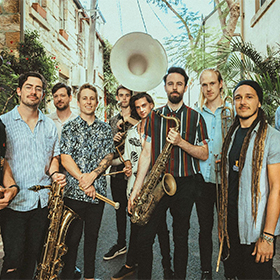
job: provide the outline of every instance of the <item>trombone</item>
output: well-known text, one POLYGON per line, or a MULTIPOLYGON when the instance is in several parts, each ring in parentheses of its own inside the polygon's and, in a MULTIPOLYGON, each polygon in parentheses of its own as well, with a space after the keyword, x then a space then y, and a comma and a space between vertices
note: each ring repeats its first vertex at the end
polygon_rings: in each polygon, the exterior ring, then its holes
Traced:
POLYGON ((234 109, 233 98, 230 96, 226 96, 224 99, 224 106, 221 112, 221 122, 222 136, 223 142, 229 129, 233 122, 234 116, 234 109), (230 103, 231 104, 231 108, 228 106, 226 106, 226 102, 230 103))
MULTIPOLYGON (((234 109, 233 98, 230 96, 226 96, 224 99, 224 106, 221 112, 221 123, 222 137, 223 143, 229 129, 233 123, 234 117, 234 109), (226 105, 227 102, 230 103, 231 107, 226 105)), ((219 180, 220 168, 221 160, 217 160, 218 156, 219 155, 214 155, 216 159, 215 164, 216 183, 217 201, 217 207, 218 211, 219 212, 220 208, 219 195, 219 180)), ((216 272, 218 272, 220 263, 222 257, 223 247, 225 241, 225 237, 224 226, 223 224, 221 235, 221 240, 220 244, 218 257, 216 269, 216 272)), ((226 260, 229 256, 229 251, 226 251, 226 256, 222 259, 226 260)), ((218 213, 218 220, 220 217, 219 213, 218 213)))

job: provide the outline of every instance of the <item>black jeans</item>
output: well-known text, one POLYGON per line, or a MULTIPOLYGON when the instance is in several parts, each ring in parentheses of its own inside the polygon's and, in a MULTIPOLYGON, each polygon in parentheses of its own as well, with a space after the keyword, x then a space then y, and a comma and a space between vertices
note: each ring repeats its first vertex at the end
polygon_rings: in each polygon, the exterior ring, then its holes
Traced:
POLYGON ((48 211, 47 207, 42 208, 38 208, 30 211, 24 212, 15 211, 8 208, 1 210, 3 220, 1 229, 4 247, 4 261, 1 273, 1 279, 32 279, 35 270, 36 262, 39 263, 46 233, 48 225, 48 218, 47 220, 48 211), (12 272, 6 272, 10 269, 17 269, 12 272))
POLYGON ((63 258, 65 265, 62 270, 60 277, 62 279, 74 279, 74 273, 77 255, 78 246, 84 229, 84 278, 94 278, 96 249, 97 245, 98 234, 100 227, 104 206, 104 202, 100 201, 99 200, 99 204, 94 204, 81 201, 73 200, 68 198, 64 198, 65 205, 67 206, 77 213, 80 217, 80 218, 73 220, 69 227, 66 238, 66 245, 68 248, 67 254, 63 258))
MULTIPOLYGON (((270 261, 262 263, 255 263, 255 256, 251 256, 255 246, 255 242, 250 245, 244 245, 240 244, 237 222, 233 222, 228 218, 228 229, 230 244, 230 254, 228 259, 224 261, 225 276, 229 278, 234 278, 235 276, 239 279, 272 279, 272 258, 270 261)), ((274 255, 275 253, 275 241, 274 243, 274 255)))
MULTIPOLYGON (((158 236, 159 242, 162 258, 162 265, 164 269, 170 269, 171 267, 170 246, 170 238, 168 229, 166 221, 166 215, 164 215, 163 219, 159 226, 157 234, 158 236)), ((139 227, 138 225, 131 222, 131 228, 129 246, 128 253, 127 251, 126 264, 131 267, 139 263, 137 258, 138 254, 137 238, 138 240, 139 227)))
POLYGON ((151 279, 153 256, 153 245, 155 236, 158 230, 158 228, 168 208, 170 208, 170 212, 173 218, 173 224, 174 258, 173 257, 174 265, 174 270, 176 279, 185 279, 186 275, 188 256, 188 231, 190 227, 189 221, 196 195, 196 188, 193 177, 178 177, 175 178, 177 185, 177 191, 174 196, 170 197, 165 194, 158 204, 147 225, 140 227, 138 235, 138 246, 139 250, 138 261, 138 279, 151 279))
POLYGON ((214 206, 216 202, 216 184, 201 182, 200 194, 196 200, 196 207, 198 218, 200 230, 199 235, 199 247, 200 253, 201 271, 208 271, 212 272, 212 250, 213 246, 212 237, 212 233, 214 217, 214 206))
POLYGON ((113 200, 120 203, 120 207, 116 212, 116 219, 118 236, 117 240, 117 244, 121 246, 125 246, 126 244, 126 234, 127 212, 127 197, 126 192, 127 184, 127 180, 123 179, 124 178, 111 177, 111 189, 113 200))

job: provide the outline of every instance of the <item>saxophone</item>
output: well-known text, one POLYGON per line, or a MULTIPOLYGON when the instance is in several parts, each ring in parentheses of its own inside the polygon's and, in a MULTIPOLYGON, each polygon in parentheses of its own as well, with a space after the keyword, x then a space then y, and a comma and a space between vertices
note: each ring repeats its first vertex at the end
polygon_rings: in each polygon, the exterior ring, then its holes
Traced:
POLYGON ((49 203, 49 213, 48 218, 50 222, 43 251, 41 263, 38 266, 36 272, 35 279, 42 280, 49 280, 58 279, 58 274, 64 265, 61 259, 62 256, 66 254, 67 250, 65 243, 65 239, 67 231, 71 222, 79 216, 72 210, 66 206, 64 204, 62 197, 62 190, 61 185, 55 182, 50 186, 42 186, 40 185, 29 188, 30 190, 37 191, 44 188, 47 188, 51 190, 50 194, 49 203))
MULTIPOLYGON (((173 145, 166 141, 166 142, 151 171, 138 196, 134 201, 132 209, 131 223, 132 222, 142 226, 148 223, 153 212, 158 203, 165 193, 170 196, 173 196, 175 193, 177 188, 175 179, 171 174, 167 173, 163 176, 162 180, 160 182, 160 175, 164 172, 166 164, 169 159, 173 145)), ((168 120, 174 120, 176 124, 175 131, 178 132, 180 127, 180 121, 178 118, 165 116, 157 111, 156 112, 158 115, 168 120)))

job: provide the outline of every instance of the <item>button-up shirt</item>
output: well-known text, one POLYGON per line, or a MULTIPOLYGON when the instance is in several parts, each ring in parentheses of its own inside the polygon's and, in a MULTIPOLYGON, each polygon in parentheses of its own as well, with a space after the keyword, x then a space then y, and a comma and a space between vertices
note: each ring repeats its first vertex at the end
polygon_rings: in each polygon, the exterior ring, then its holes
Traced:
MULTIPOLYGON (((206 125, 204 120, 200 113, 183 104, 177 111, 172 111, 167 105, 156 110, 166 116, 176 116, 180 121, 180 127, 179 131, 182 138, 191 144, 201 146, 207 144, 208 140, 206 125)), ((151 149, 152 153, 151 156, 153 166, 158 156, 161 152, 166 142, 166 137, 169 131, 169 128, 175 126, 175 122, 172 120, 167 120, 157 115, 154 110, 148 116, 145 129, 145 135, 146 141, 151 142, 151 149)), ((171 151, 170 158, 166 165, 165 173, 170 173, 175 177, 182 177, 194 175, 200 173, 199 160, 191 156, 182 149, 177 146, 174 146, 171 151)))
MULTIPOLYGON (((280 133, 269 125, 268 126, 266 138, 265 140, 262 167, 260 175, 260 199, 258 203, 258 211, 256 221, 256 225, 252 215, 252 199, 251 195, 252 169, 252 155, 255 143, 254 144, 259 125, 259 123, 252 132, 249 145, 246 154, 246 158, 240 179, 238 201, 238 223, 240 240, 241 244, 250 244, 257 241, 261 234, 265 225, 267 204, 270 191, 267 166, 271 164, 280 163, 280 145, 276 144, 280 142, 280 133)), ((280 219, 279 219, 275 230, 274 235, 280 235, 280 219)), ((228 152, 230 151, 238 127, 232 136, 231 143, 228 152)), ((229 157, 227 154, 227 163, 229 157)), ((229 167, 227 164, 227 172, 229 167)))
MULTIPOLYGON (((207 127, 207 131, 209 139, 208 145, 209 155, 208 159, 205 161, 200 160, 200 164, 201 172, 204 178, 205 182, 216 183, 215 161, 221 158, 221 152, 223 141, 222 137, 221 120, 221 113, 224 106, 218 107, 214 113, 204 104, 201 112, 200 108, 195 108, 203 117, 207 127)), ((220 176, 218 172, 218 183, 220 183, 220 176)))
POLYGON ((13 110, 1 116, 1 119, 6 126, 7 142, 6 158, 10 165, 16 184, 20 186, 20 191, 11 202, 8 207, 14 210, 23 212, 38 208, 38 201, 40 200, 41 206, 44 207, 48 205, 48 194, 49 190, 45 189, 35 192, 27 189, 34 185, 48 185, 52 182, 47 174, 49 169, 52 158, 60 154, 58 136, 56 127, 53 121, 45 116, 40 110, 38 120, 33 132, 27 124, 21 117, 18 111, 18 105, 13 110))
MULTIPOLYGON (((63 126, 61 138, 60 142, 61 154, 65 154, 70 155, 82 173, 89 173, 96 169, 105 156, 115 151, 111 127, 106 123, 101 121, 96 117, 93 123, 90 125, 79 116, 77 118, 69 122, 63 126)), ((85 194, 79 187, 79 181, 67 172, 66 176, 67 184, 64 189, 64 197, 67 197, 71 199, 93 203, 98 204, 98 199, 94 200, 85 194)), ((93 184, 97 193, 106 196, 107 191, 106 186, 106 178, 100 174, 95 180, 93 184)))
POLYGON ((276 111, 275 114, 275 127, 279 132, 280 130, 280 106, 279 106, 276 111))

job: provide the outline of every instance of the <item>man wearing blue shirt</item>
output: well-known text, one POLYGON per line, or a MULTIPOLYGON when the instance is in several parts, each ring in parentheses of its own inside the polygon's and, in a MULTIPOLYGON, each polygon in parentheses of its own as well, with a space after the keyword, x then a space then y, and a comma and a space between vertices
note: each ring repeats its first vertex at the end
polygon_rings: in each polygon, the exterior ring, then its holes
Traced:
POLYGON ((272 261, 275 251, 274 237, 280 233, 280 223, 279 219, 280 207, 280 183, 279 179, 280 167, 280 146, 276 144, 280 142, 280 133, 269 125, 266 120, 265 114, 261 107, 263 99, 263 90, 257 82, 250 80, 245 80, 238 83, 233 92, 236 115, 234 122, 228 132, 223 144, 221 162, 221 188, 219 194, 219 236, 225 247, 229 247, 229 258, 224 261, 225 275, 227 279, 272 279, 272 261))
POLYGON ((280 130, 280 106, 279 106, 276 111, 275 114, 275 127, 279 132, 280 130))
POLYGON ((201 90, 200 95, 200 107, 196 109, 201 113, 205 121, 209 138, 208 146, 209 152, 209 158, 205 161, 200 160, 200 166, 204 181, 201 185, 201 193, 196 201, 196 205, 200 228, 199 237, 200 258, 202 274, 201 280, 212 279, 212 233, 214 214, 214 207, 216 200, 216 179, 217 179, 220 184, 220 177, 216 178, 215 166, 215 162, 220 156, 223 140, 222 140, 221 117, 221 112, 225 105, 222 98, 223 84, 223 80, 220 72, 216 69, 206 69, 201 72, 200 79, 201 90))
POLYGON ((6 126, 7 142, 6 158, 11 168, 15 182, 19 186, 20 192, 3 211, 2 235, 4 246, 5 257, 1 274, 1 279, 32 279, 34 273, 36 261, 39 261, 48 223, 47 214, 48 216, 48 196, 49 190, 43 189, 37 192, 34 192, 28 189, 34 185, 49 185, 52 181, 56 181, 63 186, 66 184, 65 175, 59 173, 59 147, 57 131, 54 122, 42 114, 38 107, 44 96, 44 91, 46 87, 46 83, 44 77, 36 72, 28 72, 20 76, 17 91, 20 101, 20 105, 15 107, 13 110, 1 116, 1 119, 6 126))

